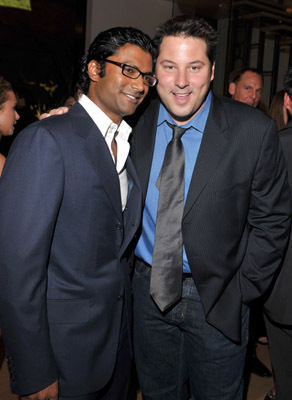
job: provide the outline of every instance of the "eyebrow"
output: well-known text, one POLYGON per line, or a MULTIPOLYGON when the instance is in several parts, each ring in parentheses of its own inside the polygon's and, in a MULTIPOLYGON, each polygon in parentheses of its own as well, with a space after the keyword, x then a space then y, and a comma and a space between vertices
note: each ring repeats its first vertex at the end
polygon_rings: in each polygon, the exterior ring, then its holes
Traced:
MULTIPOLYGON (((201 60, 193 60, 195 61, 191 61, 186 64, 188 65, 201 63, 199 64, 205 64, 205 62, 201 60)), ((166 62, 173 64, 177 64, 177 62, 171 60, 165 59, 161 61, 161 63, 166 62)))
POLYGON ((255 88, 255 90, 263 90, 263 88, 262 87, 258 88, 257 88, 253 85, 249 84, 245 84, 247 85, 244 85, 244 87, 249 88, 255 88))

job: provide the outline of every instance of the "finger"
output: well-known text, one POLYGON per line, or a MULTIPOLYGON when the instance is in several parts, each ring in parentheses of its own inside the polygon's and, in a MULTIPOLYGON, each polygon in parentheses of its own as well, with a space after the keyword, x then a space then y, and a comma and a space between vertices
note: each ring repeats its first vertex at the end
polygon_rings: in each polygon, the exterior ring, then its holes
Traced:
POLYGON ((39 120, 41 120, 50 116, 50 114, 48 113, 44 113, 40 115, 39 120))
MULTIPOLYGON (((58 107, 60 108, 56 109, 56 114, 63 114, 68 112, 69 110, 69 108, 67 107, 58 107)), ((52 400, 54 400, 53 398, 52 400)))

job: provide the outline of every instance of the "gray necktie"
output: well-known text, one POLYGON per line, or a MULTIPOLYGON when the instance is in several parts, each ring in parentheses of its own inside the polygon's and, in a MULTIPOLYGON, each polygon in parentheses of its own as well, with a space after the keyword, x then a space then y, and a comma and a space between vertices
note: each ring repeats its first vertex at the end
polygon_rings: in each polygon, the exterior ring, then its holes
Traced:
POLYGON ((159 190, 159 198, 157 215, 153 256, 150 287, 150 293, 160 310, 164 311, 181 298, 182 282, 183 245, 181 225, 184 206, 184 177, 185 159, 183 146, 180 140, 186 129, 167 123, 173 130, 173 138, 167 146, 163 163, 156 185, 159 190))

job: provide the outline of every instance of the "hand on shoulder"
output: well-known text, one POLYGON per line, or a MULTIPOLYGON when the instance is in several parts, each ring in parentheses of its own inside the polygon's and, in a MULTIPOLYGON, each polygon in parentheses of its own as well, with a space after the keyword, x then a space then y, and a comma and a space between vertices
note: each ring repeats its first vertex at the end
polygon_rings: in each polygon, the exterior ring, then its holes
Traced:
POLYGON ((67 107, 58 107, 60 108, 52 109, 50 112, 41 114, 39 120, 40 120, 44 119, 53 115, 59 115, 67 113, 69 110, 69 108, 67 107))

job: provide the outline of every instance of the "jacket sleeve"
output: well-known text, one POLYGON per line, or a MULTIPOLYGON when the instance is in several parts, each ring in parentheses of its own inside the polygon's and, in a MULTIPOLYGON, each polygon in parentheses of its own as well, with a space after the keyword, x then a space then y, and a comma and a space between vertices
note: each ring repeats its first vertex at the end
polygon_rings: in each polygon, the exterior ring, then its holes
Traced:
POLYGON ((40 390, 48 386, 58 378, 58 374, 51 346, 48 326, 46 300, 47 278, 47 267, 55 224, 62 197, 64 174, 61 153, 53 135, 37 123, 30 126, 22 132, 16 140, 10 151, 0 183, 0 323, 5 343, 11 383, 12 392, 19 394, 29 394, 40 390))
POLYGON ((281 148, 276 127, 274 121, 270 121, 264 136, 253 179, 248 217, 248 221, 250 232, 245 256, 240 271, 240 282, 243 301, 247 303, 262 295, 268 288, 271 283, 275 272, 281 263, 288 240, 289 236, 291 209, 291 202, 286 170, 284 159, 281 148))

